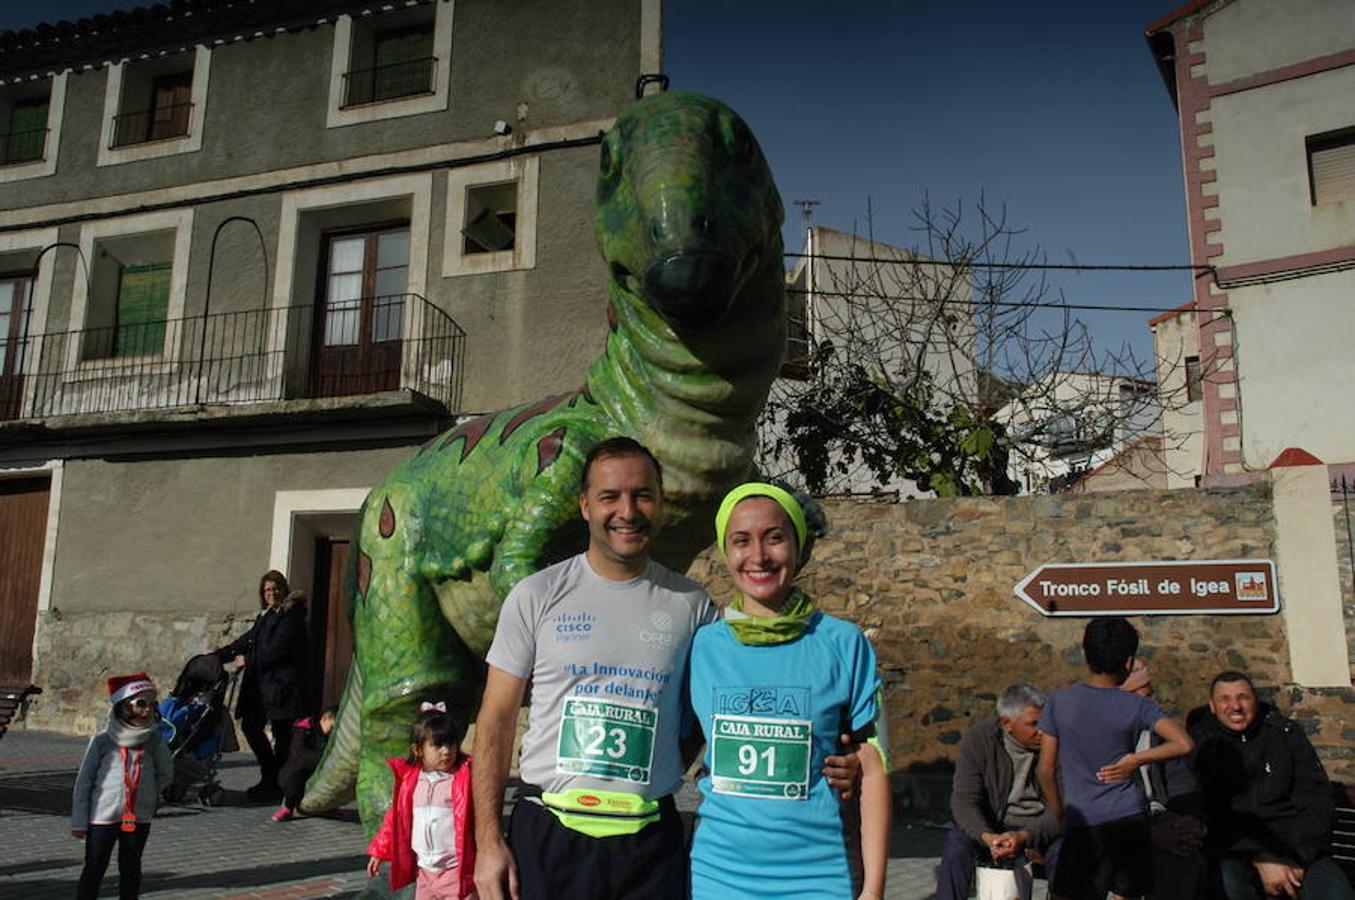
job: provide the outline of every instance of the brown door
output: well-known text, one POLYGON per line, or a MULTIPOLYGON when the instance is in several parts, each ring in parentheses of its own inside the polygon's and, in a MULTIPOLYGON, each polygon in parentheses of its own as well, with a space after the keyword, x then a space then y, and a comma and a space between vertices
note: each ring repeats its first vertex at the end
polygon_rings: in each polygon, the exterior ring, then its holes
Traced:
POLYGON ((340 396, 390 390, 399 388, 402 324, 408 275, 409 229, 404 225, 383 229, 326 236, 316 327, 315 396, 340 396))
POLYGON ((25 685, 31 678, 32 650, 47 520, 50 481, 46 478, 0 479, 0 685, 25 685))
POLYGON ((18 417, 22 401, 22 378, 32 301, 32 276, 25 274, 12 276, 0 276, 0 420, 18 417))
POLYGON ((348 539, 323 537, 316 540, 314 602, 311 609, 312 684, 315 688, 320 709, 338 703, 344 688, 352 660, 353 644, 345 591, 349 545, 348 539))

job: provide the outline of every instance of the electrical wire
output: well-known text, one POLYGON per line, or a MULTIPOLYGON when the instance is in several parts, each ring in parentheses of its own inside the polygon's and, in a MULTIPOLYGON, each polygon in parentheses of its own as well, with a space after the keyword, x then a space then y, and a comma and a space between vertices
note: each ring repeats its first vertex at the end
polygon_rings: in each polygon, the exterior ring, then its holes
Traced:
POLYGON ((1215 286, 1221 290, 1273 284, 1347 271, 1355 269, 1355 258, 1278 270, 1269 273, 1226 279, 1220 277, 1218 267, 1211 265, 1177 264, 1156 265, 1148 264, 1074 264, 929 260, 924 258, 899 259, 791 252, 783 252, 784 257, 797 259, 810 258, 828 261, 878 264, 947 267, 957 271, 968 269, 1077 271, 1100 272, 1194 272, 1197 278, 1207 275, 1215 286))
POLYGON ((1216 274, 1216 267, 1209 265, 1173 264, 1165 265, 1127 264, 1068 264, 929 260, 921 257, 914 259, 894 259, 874 257, 860 257, 847 255, 811 254, 784 251, 783 256, 791 258, 812 258, 821 260, 903 265, 948 266, 958 269, 1010 269, 1033 270, 1114 271, 1188 271, 1216 274))
MULTIPOLYGON (((986 308, 996 307, 1009 308, 1043 308, 1092 311, 1147 313, 1161 313, 1178 311, 1180 307, 1174 308, 1142 306, 1077 304, 1048 301, 995 301, 952 299, 939 299, 934 297, 831 291, 817 289, 813 291, 796 288, 787 288, 786 293, 808 295, 814 294, 852 299, 882 300, 912 302, 930 302, 942 306, 950 305, 986 308)), ((1208 312, 1226 312, 1226 308, 1213 308, 1208 312)), ((1196 312, 1187 310, 1183 312, 1196 312)))

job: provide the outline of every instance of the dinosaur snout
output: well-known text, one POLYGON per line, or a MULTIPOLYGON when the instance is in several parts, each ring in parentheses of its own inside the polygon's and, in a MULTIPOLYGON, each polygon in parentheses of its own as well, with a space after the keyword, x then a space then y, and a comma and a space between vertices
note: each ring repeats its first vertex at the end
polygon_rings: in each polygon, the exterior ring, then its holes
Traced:
POLYGON ((682 251, 662 257, 650 266, 644 277, 646 291, 660 314, 672 324, 684 327, 698 327, 712 325, 721 320, 730 308, 738 284, 739 266, 735 257, 725 253, 710 251, 682 251))

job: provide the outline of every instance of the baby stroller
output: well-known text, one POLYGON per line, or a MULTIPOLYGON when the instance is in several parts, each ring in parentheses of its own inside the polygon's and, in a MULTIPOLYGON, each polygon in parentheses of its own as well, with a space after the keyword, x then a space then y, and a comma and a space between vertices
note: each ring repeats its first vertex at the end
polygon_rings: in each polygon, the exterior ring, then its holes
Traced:
POLYGON ((193 792, 205 807, 219 804, 224 792, 217 777, 217 766, 222 750, 224 732, 230 728, 228 694, 234 694, 235 674, 228 675, 215 654, 203 654, 189 658, 169 696, 159 704, 160 721, 158 726, 174 760, 174 777, 162 794, 168 802, 181 803, 193 792))

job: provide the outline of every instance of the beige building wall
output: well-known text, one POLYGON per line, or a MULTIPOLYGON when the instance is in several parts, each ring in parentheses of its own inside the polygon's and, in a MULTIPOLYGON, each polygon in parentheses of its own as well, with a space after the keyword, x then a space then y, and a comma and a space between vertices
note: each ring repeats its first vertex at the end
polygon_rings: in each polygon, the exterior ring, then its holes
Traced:
MULTIPOLYGON (((1212 97, 1209 118, 1213 132, 1200 139, 1212 146, 1216 181, 1203 189, 1217 196, 1217 208, 1205 212, 1206 223, 1216 218, 1223 226, 1212 238, 1224 253, 1211 260, 1225 277, 1244 278, 1248 267, 1268 263, 1267 269, 1314 266, 1317 255, 1355 247, 1355 201, 1312 203, 1305 138, 1355 126, 1355 66, 1347 65, 1244 89, 1230 89, 1212 97)), ((1232 336, 1219 336, 1233 344, 1233 358, 1222 363, 1237 368, 1241 433, 1225 439, 1224 450, 1241 449, 1245 469, 1265 468, 1285 447, 1300 446, 1329 463, 1355 460, 1355 429, 1339 411, 1333 390, 1348 381, 1352 372, 1348 336, 1355 331, 1355 273, 1348 270, 1265 284, 1224 284, 1234 323, 1232 336)), ((1292 4, 1242 0, 1223 6, 1203 20, 1204 72, 1213 91, 1253 76, 1302 65, 1355 47, 1355 6, 1344 0, 1310 0, 1292 4)))
POLYGON ((1173 316, 1159 317, 1153 325, 1157 370, 1162 439, 1161 453, 1167 489, 1194 487, 1203 470, 1204 458, 1202 400, 1188 400, 1186 359, 1200 357, 1197 317, 1192 308, 1173 316))

